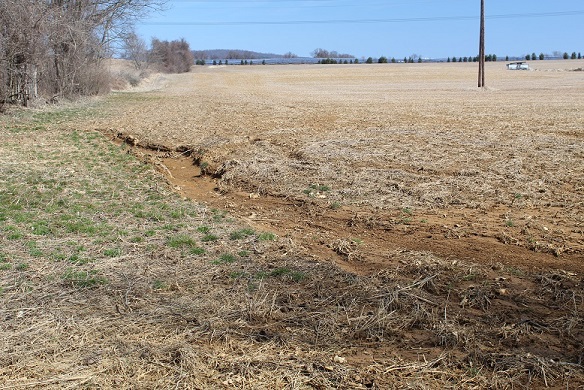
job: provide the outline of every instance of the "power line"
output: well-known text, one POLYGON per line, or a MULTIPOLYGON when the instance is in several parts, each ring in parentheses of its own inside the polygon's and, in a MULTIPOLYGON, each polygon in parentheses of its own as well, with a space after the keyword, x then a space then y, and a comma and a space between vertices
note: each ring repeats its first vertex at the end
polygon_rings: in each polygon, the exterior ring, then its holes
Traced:
MULTIPOLYGON (((142 25, 161 26, 224 26, 247 25, 313 25, 320 24, 324 25, 331 24, 365 24, 396 23, 420 23, 446 21, 453 21, 476 20, 478 16, 438 16, 434 17, 397 18, 381 19, 343 19, 321 20, 302 20, 280 21, 224 21, 202 22, 178 22, 174 21, 164 22, 143 22, 142 25)), ((549 12, 537 13, 522 13, 491 15, 486 17, 486 19, 516 19, 535 18, 554 17, 584 15, 584 10, 576 10, 572 11, 549 12)))
POLYGON ((504 19, 523 18, 552 17, 581 15, 584 14, 584 10, 577 10, 573 11, 548 12, 542 13, 520 13, 510 14, 494 15, 486 16, 486 19, 504 19))
MULTIPOLYGON (((350 2, 346 3, 328 0, 301 0, 297 1, 287 0, 245 0, 241 1, 237 0, 171 0, 172 3, 179 4, 192 4, 203 5, 205 9, 226 9, 233 10, 234 7, 260 9, 285 9, 289 8, 296 9, 300 9, 307 8, 311 9, 328 8, 358 8, 362 9, 368 7, 395 7, 416 4, 430 4, 436 0, 415 0, 391 2, 387 0, 362 0, 357 3, 350 2)), ((451 0, 454 1, 465 1, 463 0, 451 0)))
MULTIPOLYGON (((304 3, 336 3, 332 0, 270 0, 172 0, 169 2, 178 3, 199 3, 204 4, 227 3, 251 4, 260 3, 289 3, 293 4, 304 3)), ((431 2, 434 0, 418 0, 424 2, 431 2)), ((387 1, 376 1, 383 4, 387 4, 387 1)), ((397 4, 410 4, 411 2, 403 2, 397 4)), ((362 1, 359 5, 363 5, 366 1, 362 1)), ((346 6, 341 4, 338 6, 346 6)))
MULTIPOLYGON (((280 4, 287 3, 295 7, 309 7, 314 6, 313 2, 317 4, 329 3, 329 6, 340 7, 351 7, 356 6, 360 7, 374 5, 394 6, 403 5, 410 5, 413 3, 431 3, 435 0, 408 0, 410 1, 399 0, 396 2, 389 2, 386 0, 362 0, 357 3, 345 3, 329 0, 300 0, 296 1, 290 0, 221 0, 170 0, 169 3, 186 4, 190 3, 195 4, 221 4, 226 3, 231 6, 235 4, 245 5, 268 4, 280 4)), ((455 0, 459 2, 464 0, 455 0)))

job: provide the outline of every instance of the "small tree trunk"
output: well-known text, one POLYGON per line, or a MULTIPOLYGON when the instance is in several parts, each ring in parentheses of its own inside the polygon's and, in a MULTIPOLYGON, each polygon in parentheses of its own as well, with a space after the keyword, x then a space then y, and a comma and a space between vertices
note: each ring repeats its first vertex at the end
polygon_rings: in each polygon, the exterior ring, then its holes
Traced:
POLYGON ((31 84, 32 90, 32 94, 35 99, 38 97, 38 74, 37 67, 33 65, 32 80, 32 86, 31 84))

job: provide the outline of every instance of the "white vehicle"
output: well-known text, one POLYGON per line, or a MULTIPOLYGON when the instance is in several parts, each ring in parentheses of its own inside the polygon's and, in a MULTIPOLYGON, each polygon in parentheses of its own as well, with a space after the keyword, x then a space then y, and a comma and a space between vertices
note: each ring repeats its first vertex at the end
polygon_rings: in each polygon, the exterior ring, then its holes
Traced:
POLYGON ((525 62, 514 62, 507 64, 507 69, 510 70, 529 70, 529 64, 528 64, 525 62))

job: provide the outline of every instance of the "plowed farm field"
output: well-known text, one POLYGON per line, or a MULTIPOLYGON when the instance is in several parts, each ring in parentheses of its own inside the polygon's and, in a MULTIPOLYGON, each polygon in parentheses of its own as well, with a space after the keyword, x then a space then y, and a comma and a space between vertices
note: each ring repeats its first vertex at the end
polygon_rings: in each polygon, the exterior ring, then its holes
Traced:
POLYGON ((361 227, 373 245, 361 247, 365 265, 344 265, 357 271, 384 267, 384 252, 388 247, 426 250, 485 263, 494 261, 530 267, 558 266, 571 270, 582 270, 584 254, 584 77, 581 61, 533 62, 533 71, 507 71, 503 63, 487 64, 487 89, 475 88, 476 64, 412 64, 325 66, 249 66, 197 67, 191 74, 155 77, 142 94, 119 93, 118 101, 139 100, 136 106, 124 106, 118 120, 108 125, 118 136, 144 148, 168 152, 162 162, 172 173, 173 180, 185 195, 208 201, 210 189, 212 201, 266 221, 281 232, 326 231, 335 236, 347 235, 346 227, 361 227))
MULTIPOLYGON (((320 342, 342 350, 356 374, 313 382, 313 373, 338 373, 336 364, 347 361, 341 355, 327 358, 334 365, 305 364, 298 383, 311 388, 445 388, 582 386, 584 271, 584 61, 533 62, 531 71, 508 71, 503 63, 487 63, 487 88, 475 88, 476 64, 425 64, 196 67, 190 74, 155 76, 135 90, 117 93, 110 100, 114 117, 94 126, 143 160, 156 166, 178 194, 234 216, 256 230, 276 233, 280 247, 260 253, 278 265, 297 255, 300 270, 307 258, 333 268, 312 270, 318 282, 283 289, 285 305, 307 305, 310 319, 303 312, 280 307, 287 314, 260 319, 261 338, 311 341, 310 353, 322 352, 320 342), (285 325, 298 329, 314 336, 302 337, 285 325), (338 273, 357 280, 357 284, 338 278, 338 273), (323 303, 322 291, 331 294, 329 303, 323 303)), ((279 348, 273 345, 264 350, 266 359, 279 348)))
POLYGON ((0 117, 0 389, 156 389, 506 389, 529 388, 582 389, 584 382, 584 60, 531 61, 532 71, 507 71, 504 63, 486 63, 487 88, 476 88, 477 65, 465 63, 412 64, 197 66, 189 73, 177 75, 153 74, 138 86, 92 101, 39 109, 15 109, 0 117))

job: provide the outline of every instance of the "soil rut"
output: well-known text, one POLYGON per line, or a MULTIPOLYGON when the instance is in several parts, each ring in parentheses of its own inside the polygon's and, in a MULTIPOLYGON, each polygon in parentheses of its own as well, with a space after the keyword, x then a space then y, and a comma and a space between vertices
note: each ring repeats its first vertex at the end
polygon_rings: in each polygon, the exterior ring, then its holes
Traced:
MULTIPOLYGON (((461 218, 448 216, 448 211, 441 216, 416 214, 417 219, 426 220, 423 224, 399 223, 402 216, 345 206, 335 209, 328 208, 311 199, 297 199, 290 197, 242 192, 220 183, 220 179, 205 174, 191 157, 167 157, 160 160, 169 181, 182 196, 204 203, 214 208, 227 210, 235 216, 245 220, 254 227, 275 232, 282 237, 291 239, 309 254, 338 265, 344 270, 361 275, 375 273, 391 265, 388 253, 398 250, 420 251, 429 252, 444 258, 450 258, 485 265, 501 264, 507 267, 518 267, 532 270, 557 269, 579 273, 583 270, 579 254, 562 254, 558 257, 548 253, 538 253, 520 246, 505 244, 495 237, 473 233, 465 237, 457 236, 456 229, 461 218)), ((142 150, 156 159, 155 152, 142 150)))

